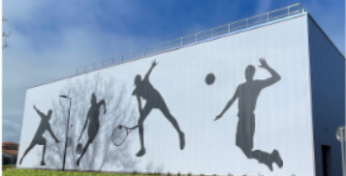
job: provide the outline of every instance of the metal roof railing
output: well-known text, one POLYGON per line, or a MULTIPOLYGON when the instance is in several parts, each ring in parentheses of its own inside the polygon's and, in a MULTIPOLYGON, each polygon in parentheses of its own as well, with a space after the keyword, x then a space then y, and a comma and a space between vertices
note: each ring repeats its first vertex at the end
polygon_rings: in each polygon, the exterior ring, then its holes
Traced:
POLYGON ((85 66, 77 68, 77 74, 80 74, 92 71, 98 69, 125 62, 165 52, 169 50, 179 48, 208 39, 219 36, 239 30, 251 27, 269 22, 290 16, 299 14, 304 12, 306 10, 298 3, 282 8, 278 9, 251 17, 227 24, 219 26, 215 28, 207 30, 201 32, 186 36, 149 47, 136 51, 106 60, 85 66))

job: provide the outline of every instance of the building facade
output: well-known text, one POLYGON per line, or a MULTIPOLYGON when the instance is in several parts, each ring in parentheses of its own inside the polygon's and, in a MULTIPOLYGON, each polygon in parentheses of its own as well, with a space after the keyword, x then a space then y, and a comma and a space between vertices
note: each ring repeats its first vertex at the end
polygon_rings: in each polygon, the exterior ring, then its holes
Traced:
POLYGON ((251 22, 255 17, 244 20, 246 26, 234 27, 242 23, 231 23, 225 26, 226 31, 220 32, 221 27, 211 30, 209 37, 196 34, 193 42, 187 43, 182 37, 179 44, 162 52, 143 56, 136 59, 31 88, 27 90, 17 167, 22 168, 62 169, 65 145, 67 144, 65 169, 71 170, 113 172, 166 173, 236 175, 294 175, 299 176, 314 175, 319 176, 325 173, 332 175, 341 175, 341 157, 340 146, 334 135, 337 127, 345 124, 345 59, 309 14, 301 8, 293 11, 296 6, 290 6, 286 15, 274 16, 275 11, 262 15, 266 20, 259 23, 251 22))

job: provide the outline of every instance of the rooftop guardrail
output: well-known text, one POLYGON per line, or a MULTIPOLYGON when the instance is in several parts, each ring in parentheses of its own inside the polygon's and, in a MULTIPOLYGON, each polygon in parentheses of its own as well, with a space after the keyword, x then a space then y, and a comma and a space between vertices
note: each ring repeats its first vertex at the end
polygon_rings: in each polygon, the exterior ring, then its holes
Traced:
POLYGON ((92 71, 98 69, 121 63, 132 60, 138 59, 149 56, 165 52, 169 50, 179 48, 206 40, 215 37, 250 27, 262 24, 290 16, 296 15, 304 12, 306 10, 299 4, 294 4, 289 6, 271 11, 266 13, 261 14, 234 22, 219 26, 215 28, 207 30, 197 33, 172 40, 156 45, 152 46, 136 51, 106 60, 102 61, 82 67, 77 68, 77 74, 80 74, 92 71))

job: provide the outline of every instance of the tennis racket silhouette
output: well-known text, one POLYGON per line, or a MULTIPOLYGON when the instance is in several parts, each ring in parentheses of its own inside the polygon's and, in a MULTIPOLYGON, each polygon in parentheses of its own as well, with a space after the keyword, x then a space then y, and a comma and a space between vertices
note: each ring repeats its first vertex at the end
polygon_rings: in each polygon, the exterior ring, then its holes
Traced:
POLYGON ((131 131, 139 127, 137 126, 139 125, 137 125, 133 127, 128 127, 121 125, 118 126, 113 129, 112 136, 112 141, 115 146, 119 146, 123 144, 126 141, 127 137, 131 131))

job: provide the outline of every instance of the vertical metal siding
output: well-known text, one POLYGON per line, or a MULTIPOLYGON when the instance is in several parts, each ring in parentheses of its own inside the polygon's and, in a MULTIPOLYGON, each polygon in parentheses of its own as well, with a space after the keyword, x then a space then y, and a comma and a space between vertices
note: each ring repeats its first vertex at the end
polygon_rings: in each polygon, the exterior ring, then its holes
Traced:
POLYGON ((309 30, 310 61, 311 73, 312 103, 314 132, 316 172, 317 176, 322 176, 323 172, 322 159, 322 145, 327 145, 331 146, 331 169, 332 173, 330 174, 336 176, 341 175, 341 147, 335 136, 336 129, 346 122, 344 121, 345 113, 345 61, 342 55, 311 17, 309 16, 308 22, 309 30))

